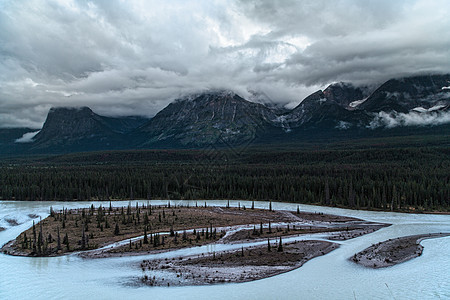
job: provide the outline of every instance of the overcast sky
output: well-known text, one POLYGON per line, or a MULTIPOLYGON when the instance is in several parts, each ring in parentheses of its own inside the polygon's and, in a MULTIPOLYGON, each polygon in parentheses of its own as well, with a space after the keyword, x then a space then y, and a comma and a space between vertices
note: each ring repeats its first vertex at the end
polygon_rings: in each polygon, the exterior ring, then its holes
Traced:
POLYGON ((429 72, 446 73, 450 72, 450 1, 355 0, 331 1, 327 0, 295 1, 291 0, 275 1, 226 0, 182 1, 169 0, 153 1, 105 1, 0 0, 0 127, 27 127, 40 128, 51 106, 89 106, 97 113, 105 115, 153 115, 175 98, 182 95, 207 89, 230 89, 251 100, 252 94, 263 95, 272 101, 293 107, 311 92, 338 81, 349 81, 359 84, 373 84, 395 77, 429 72))

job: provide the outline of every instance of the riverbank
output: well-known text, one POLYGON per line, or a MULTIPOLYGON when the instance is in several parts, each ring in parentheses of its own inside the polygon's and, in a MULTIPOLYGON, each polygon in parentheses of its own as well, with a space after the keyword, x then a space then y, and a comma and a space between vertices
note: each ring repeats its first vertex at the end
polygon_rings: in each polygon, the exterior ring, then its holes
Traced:
POLYGON ((421 255, 423 251, 423 246, 419 243, 425 239, 436 238, 450 236, 450 233, 429 233, 431 234, 415 235, 391 239, 378 243, 367 248, 362 251, 355 254, 350 260, 365 267, 374 268, 382 268, 392 266, 409 260, 417 257, 421 255))

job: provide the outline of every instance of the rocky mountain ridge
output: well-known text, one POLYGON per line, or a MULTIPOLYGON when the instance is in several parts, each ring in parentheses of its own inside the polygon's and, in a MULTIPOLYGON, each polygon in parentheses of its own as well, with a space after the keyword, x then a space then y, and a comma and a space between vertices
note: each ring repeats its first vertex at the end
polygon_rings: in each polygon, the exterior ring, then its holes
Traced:
POLYGON ((389 80, 370 93, 368 88, 356 87, 349 83, 339 83, 333 84, 308 96, 297 106, 291 110, 282 110, 258 103, 248 101, 231 91, 209 91, 184 97, 174 101, 150 119, 135 117, 111 118, 98 115, 89 108, 52 108, 41 130, 24 147, 30 152, 67 152, 112 149, 128 149, 169 147, 181 147, 196 148, 211 145, 240 145, 254 141, 268 142, 273 139, 279 141, 296 140, 296 132, 308 132, 310 136, 346 131, 369 132, 376 129, 388 129, 405 126, 430 126, 450 123, 450 74, 438 75, 419 76, 389 80))

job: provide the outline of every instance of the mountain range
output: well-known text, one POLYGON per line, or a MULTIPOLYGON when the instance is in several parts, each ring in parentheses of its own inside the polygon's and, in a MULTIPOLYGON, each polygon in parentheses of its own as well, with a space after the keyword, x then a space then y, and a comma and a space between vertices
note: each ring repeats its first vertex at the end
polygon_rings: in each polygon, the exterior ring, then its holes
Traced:
POLYGON ((450 119, 450 74, 409 77, 389 80, 374 90, 364 87, 357 87, 350 83, 335 83, 306 97, 300 104, 291 110, 249 101, 231 91, 209 91, 180 98, 171 103, 152 118, 136 117, 110 117, 100 116, 87 107, 63 107, 51 108, 42 129, 35 133, 29 128, 0 129, 0 153, 5 154, 19 153, 28 154, 58 153, 99 150, 157 148, 201 148, 209 146, 244 145, 250 143, 293 142, 321 137, 326 138, 347 138, 353 136, 361 136, 401 134, 423 130, 427 132, 448 134, 450 119))

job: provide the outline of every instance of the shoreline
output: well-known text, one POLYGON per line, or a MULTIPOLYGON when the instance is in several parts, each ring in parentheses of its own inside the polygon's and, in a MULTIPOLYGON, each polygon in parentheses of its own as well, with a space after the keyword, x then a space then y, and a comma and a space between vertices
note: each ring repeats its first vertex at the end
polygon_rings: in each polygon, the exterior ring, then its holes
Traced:
POLYGON ((445 237, 450 235, 450 233, 432 233, 428 234, 424 234, 407 236, 386 240, 371 246, 353 255, 349 260, 368 268, 378 269, 393 266, 408 261, 422 255, 424 247, 419 243, 426 239, 445 237))
MULTIPOLYGON (((394 213, 411 214, 415 214, 422 215, 420 214, 437 215, 450 215, 450 211, 443 211, 409 210, 393 210, 376 208, 370 209, 366 207, 356 208, 347 207, 343 206, 329 206, 318 203, 303 203, 285 202, 273 200, 250 199, 199 199, 195 200, 189 199, 175 199, 171 200, 165 199, 116 199, 102 200, 98 199, 84 200, 72 199, 70 200, 47 200, 44 202, 55 203, 67 203, 80 202, 87 203, 98 202, 107 203, 111 202, 138 201, 146 202, 149 201, 192 201, 190 202, 197 201, 201 204, 200 202, 209 201, 227 201, 229 200, 235 202, 249 202, 253 201, 257 202, 295 204, 299 206, 303 205, 342 209, 354 211, 381 212, 394 213)), ((43 202, 39 200, 34 201, 29 200, 0 199, 0 202, 43 202)))

